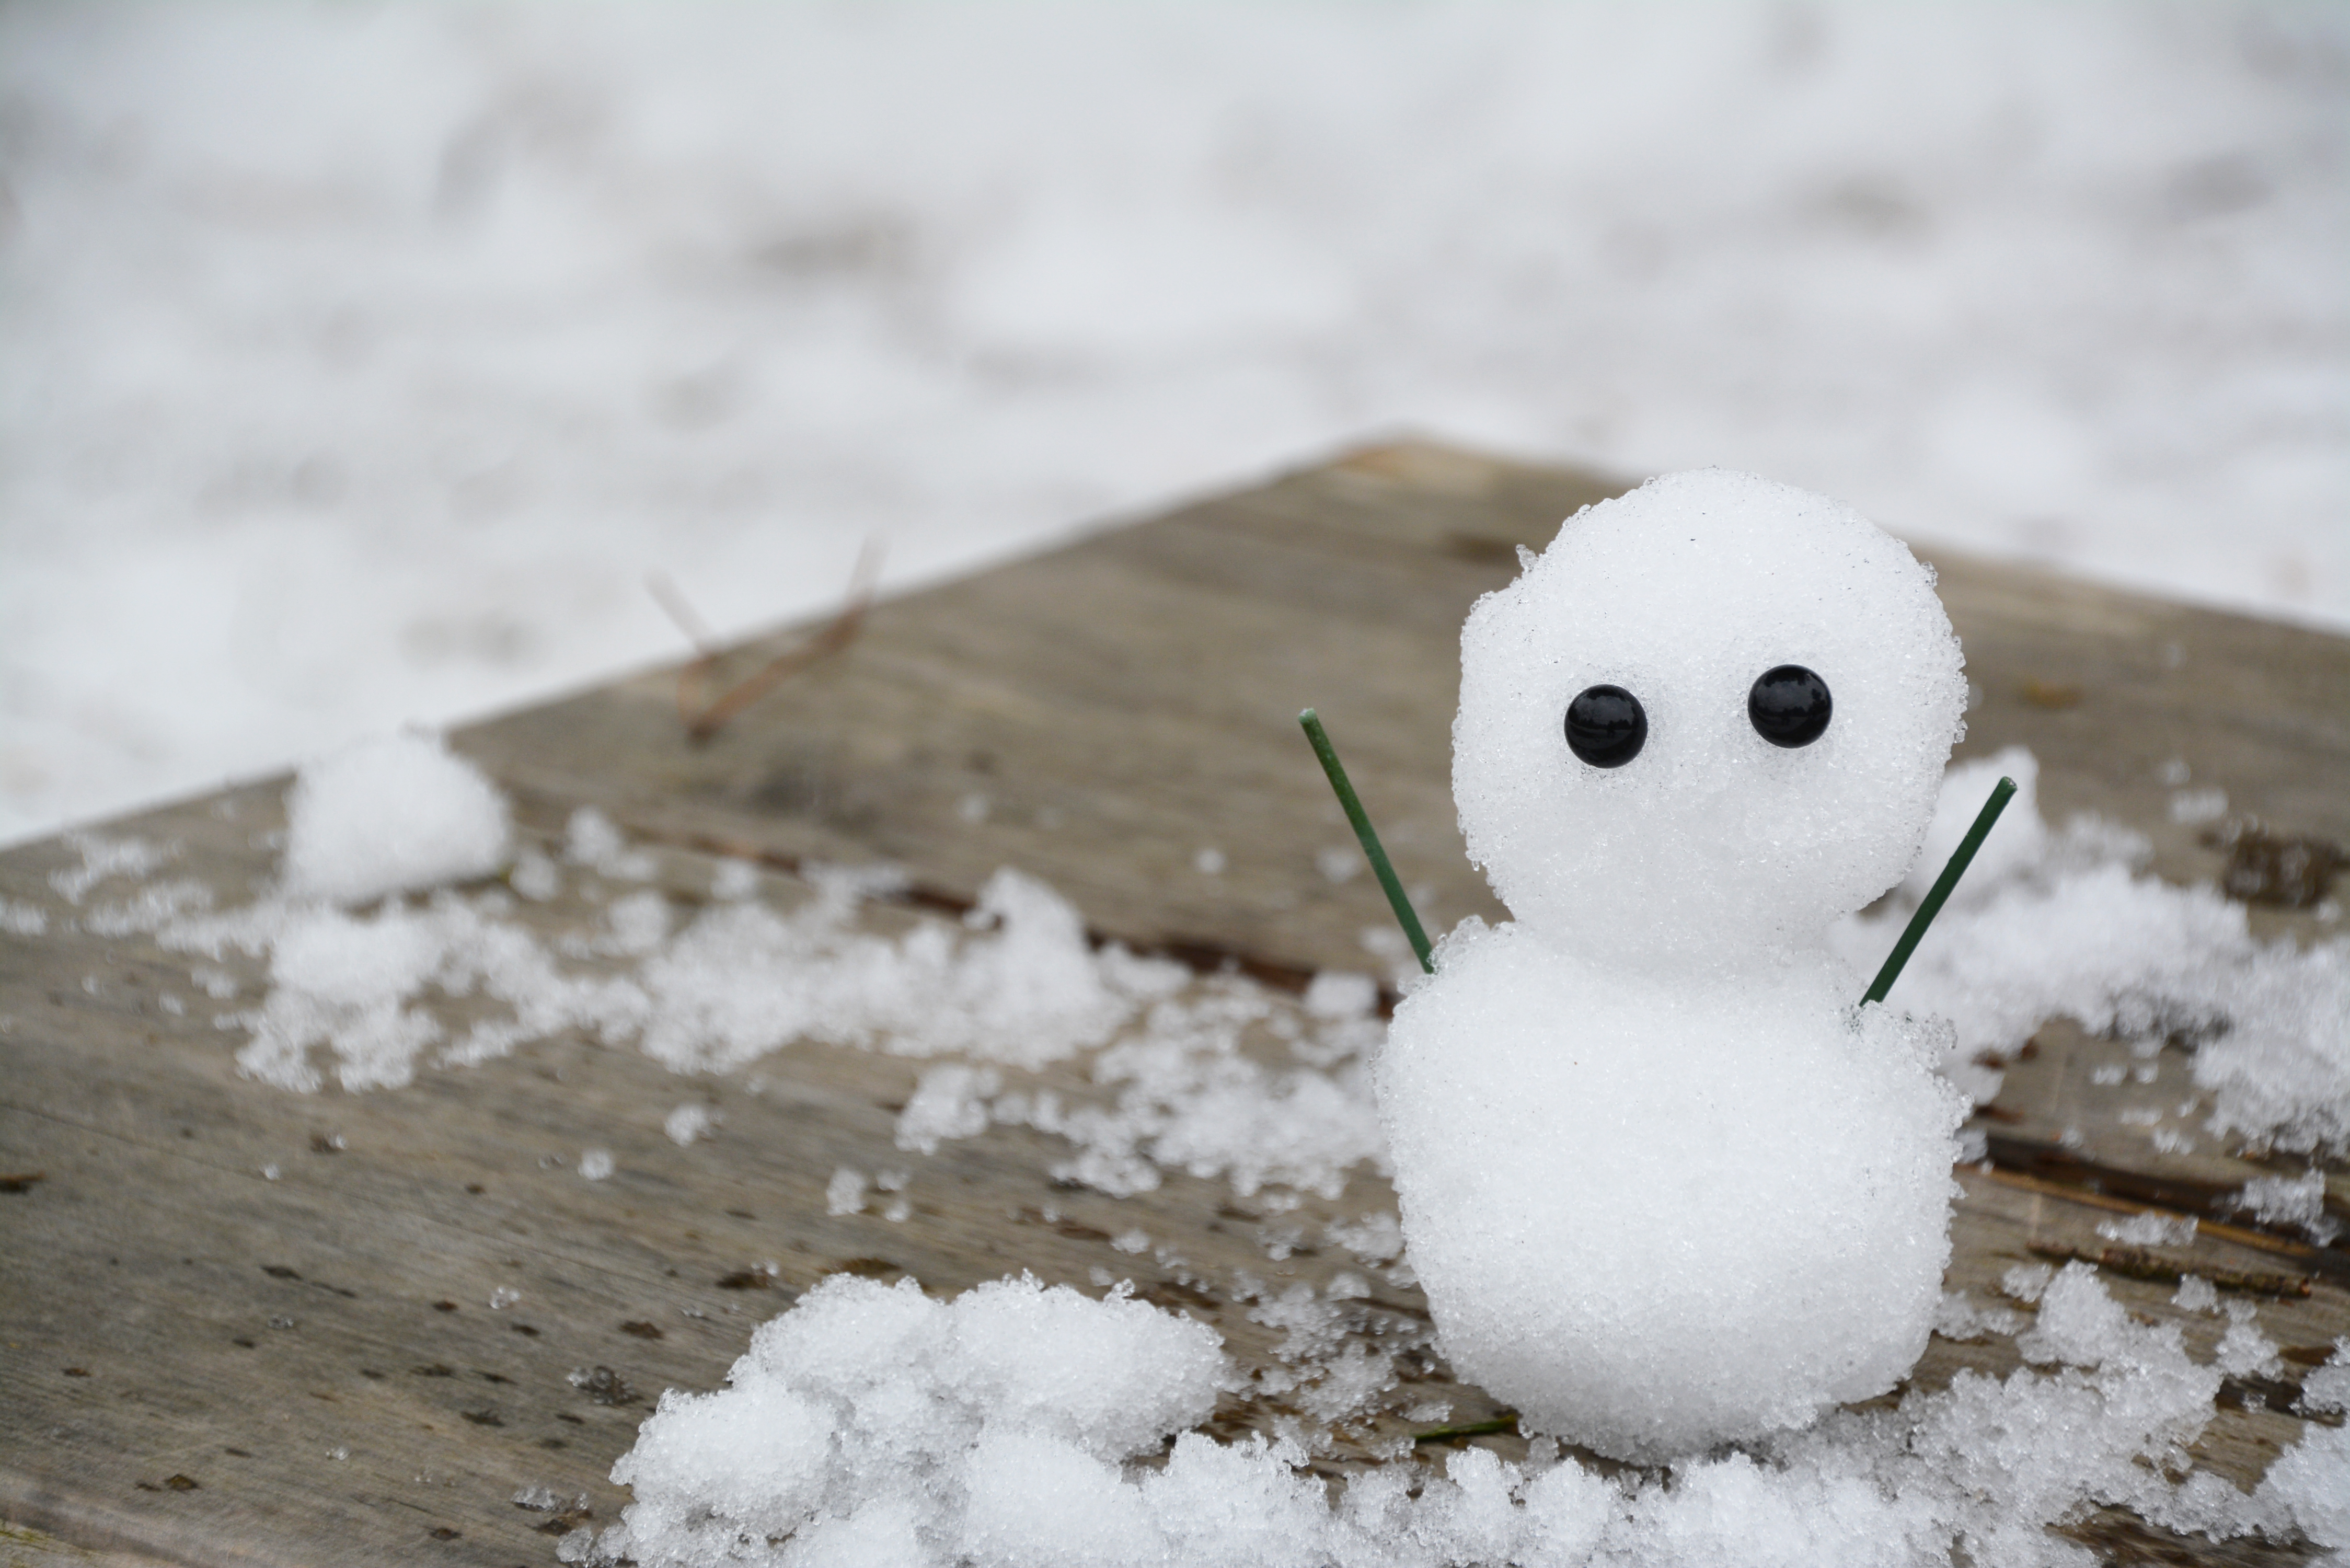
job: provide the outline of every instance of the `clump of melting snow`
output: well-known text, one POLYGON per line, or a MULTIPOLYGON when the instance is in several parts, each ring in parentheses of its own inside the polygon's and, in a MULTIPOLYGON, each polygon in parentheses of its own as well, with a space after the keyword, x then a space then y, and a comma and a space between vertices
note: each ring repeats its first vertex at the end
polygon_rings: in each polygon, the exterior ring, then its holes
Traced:
POLYGON ((408 732, 362 740, 302 769, 288 796, 284 878, 289 895, 349 905, 368 902, 388 894, 481 877, 501 866, 508 841, 508 813, 504 796, 471 763, 450 753, 439 734, 408 732))
POLYGON ((1102 1302, 1026 1278, 986 1283, 946 1304, 930 1300, 910 1280, 894 1288, 841 1274, 811 1290, 791 1311, 760 1327, 721 1394, 667 1393, 613 1474, 638 1500, 593 1552, 578 1535, 566 1540, 566 1561, 630 1556, 642 1564, 777 1562, 908 1563, 936 1560, 930 1543, 951 1537, 977 1562, 1118 1561, 1149 1516, 1117 1466, 1208 1417, 1230 1372, 1211 1330, 1116 1294, 1102 1302))
POLYGON ((1326 991, 1318 1015, 1242 978, 1218 975, 1152 1006, 1138 1029, 1095 1057, 1092 1078, 1116 1091, 1114 1104, 1069 1106, 1054 1091, 1008 1091, 993 1102, 992 1118, 1056 1134, 1077 1147, 1076 1157, 1054 1167, 1054 1174, 1121 1197, 1155 1188, 1164 1168, 1227 1179, 1243 1196, 1274 1183, 1336 1196, 1354 1165, 1382 1158, 1383 1145, 1357 1051, 1377 1038, 1376 992, 1367 986, 1326 991), (1297 1064, 1274 1068, 1243 1052, 1243 1036, 1260 1023, 1288 1039, 1297 1064), (1353 1013, 1330 1000, 1336 995, 1362 1010, 1353 1013))
MULTIPOLYGON (((721 1393, 667 1393, 612 1474, 636 1495, 616 1527, 577 1531, 558 1549, 565 1563, 669 1568, 889 1563, 894 1565, 1441 1564, 1508 1562, 1552 1565, 1972 1563, 1993 1568, 2087 1563, 2089 1552, 2045 1532, 2101 1504, 2125 1505, 2172 1528, 2223 1535, 2302 1533, 2322 1546, 2350 1544, 2343 1430, 2315 1426, 2252 1495, 2187 1469, 2184 1450, 2210 1416, 2221 1373, 2186 1355, 2177 1328, 2142 1326, 2107 1295, 2093 1271, 2074 1263, 2046 1281, 2024 1368, 2002 1380, 1962 1371, 1944 1392, 1908 1394, 1895 1408, 1833 1414, 1812 1430, 1654 1469, 1600 1474, 1540 1442, 1523 1465, 1473 1448, 1449 1455, 1442 1480, 1407 1467, 1357 1473, 1333 1495, 1291 1441, 1221 1445, 1194 1429, 1232 1376, 1210 1329, 1114 1293, 1100 1302, 1022 1278, 984 1284, 948 1303, 842 1274, 759 1330, 721 1393)), ((1272 1315, 1308 1340, 1326 1328, 1320 1309, 1284 1296, 1272 1315)))
POLYGON ((1034 1069, 1107 1040, 1145 1002, 1175 992, 1190 977, 1179 964, 1139 959, 1116 947, 1092 951, 1077 910, 1036 879, 1006 868, 987 881, 961 936, 942 922, 923 921, 895 940, 854 931, 858 898, 873 885, 849 874, 817 873, 819 898, 790 916, 749 900, 712 907, 671 942, 649 944, 639 973, 647 1004, 641 1041, 647 1053, 679 1070, 730 1070, 801 1039, 882 1049, 907 1055, 962 1055, 1034 1069))

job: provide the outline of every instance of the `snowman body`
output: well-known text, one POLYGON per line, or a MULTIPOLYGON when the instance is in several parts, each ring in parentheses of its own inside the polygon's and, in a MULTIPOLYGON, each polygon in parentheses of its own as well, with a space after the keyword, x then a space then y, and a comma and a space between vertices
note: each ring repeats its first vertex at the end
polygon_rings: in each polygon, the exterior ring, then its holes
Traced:
POLYGON ((1516 919, 1495 929, 1468 921, 1439 947, 1436 975, 1406 996, 1374 1072, 1410 1258, 1428 1293, 1440 1347, 1458 1370, 1519 1410, 1522 1424, 1621 1458, 1658 1460, 1810 1421, 1825 1406, 1871 1397, 1898 1382, 1925 1348, 1947 1263, 1952 1137, 1965 1103, 1934 1071, 1943 1032, 1886 1008, 1855 1006, 1863 982, 1828 954, 1826 926, 1900 880, 1922 841, 1965 701, 1959 650, 1926 572, 1898 543, 1841 504, 1749 476, 1710 471, 1668 477, 1578 515, 1512 587, 1482 600, 1464 628, 1462 701, 1455 727, 1455 793, 1469 848, 1516 919), (1812 681, 1794 733, 1768 706, 1793 670, 1812 681))

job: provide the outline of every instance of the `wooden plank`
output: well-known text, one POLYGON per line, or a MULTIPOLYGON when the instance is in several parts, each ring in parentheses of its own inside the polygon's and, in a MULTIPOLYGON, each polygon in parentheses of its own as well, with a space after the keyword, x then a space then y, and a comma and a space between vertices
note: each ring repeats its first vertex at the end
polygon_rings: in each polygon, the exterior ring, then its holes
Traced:
MULTIPOLYGON (((581 1497, 599 1525, 626 1500, 602 1479, 660 1387, 712 1387, 758 1322, 828 1272, 911 1272, 942 1293, 1020 1268, 1092 1289, 1098 1270, 1217 1325, 1243 1366, 1270 1366, 1275 1334, 1249 1317, 1248 1283, 1323 1282, 1357 1262, 1324 1239, 1330 1224, 1392 1207, 1375 1176, 1286 1210, 1184 1176, 1125 1200, 1054 1184, 1060 1142, 1007 1127, 919 1158, 895 1149, 891 1131, 919 1064, 802 1044, 747 1077, 679 1079, 639 1054, 566 1035, 394 1093, 294 1096, 240 1079, 184 956, 68 925, 49 877, 79 862, 53 840, 0 854, 0 896, 52 911, 51 931, 0 945, 0 1172, 40 1177, 1 1194, 0 1512, 81 1545, 185 1563, 547 1562, 550 1527, 579 1521, 512 1505, 525 1486, 581 1497), (827 1214, 824 1186, 837 1167, 908 1168, 909 1218, 827 1214), (681 1149, 661 1133, 662 1112, 691 1098, 720 1111, 719 1137, 681 1149), (569 1378, 606 1366, 636 1401, 601 1405, 569 1378), (1134 1227, 1180 1252, 1180 1267, 1109 1245, 1134 1227), (616 1152, 613 1179, 584 1183, 573 1165, 591 1142, 616 1152)), ((551 844, 574 806, 597 804, 660 848, 657 885, 682 906, 705 897, 716 848, 765 857, 773 901, 803 898, 802 860, 895 861, 914 878, 910 908, 870 911, 879 929, 966 901, 1001 864, 1055 882, 1104 934, 1295 981, 1320 966, 1367 967, 1361 933, 1386 921, 1368 877, 1334 882, 1315 857, 1349 843, 1293 725, 1299 705, 1323 708, 1422 905, 1437 921, 1493 909, 1452 827, 1447 747, 1460 616, 1608 481, 1418 445, 1371 451, 879 607, 854 648, 784 687, 702 747, 684 743, 664 670, 470 729, 458 742, 516 794, 524 832, 551 844)), ((2350 839, 2350 644, 1941 556, 1936 559, 1981 691, 1966 751, 2033 744, 2051 814, 2096 808, 2150 833, 2166 876, 2214 876, 2219 854, 2168 821, 2159 766, 2174 757, 2280 826, 2350 839)), ((1964 1173, 1951 1285, 1986 1294, 2005 1268, 2062 1248, 2095 1251, 2115 1176, 2241 1182, 2241 1162, 2173 1168, 2141 1140, 2114 1137, 2051 1164, 2064 1126, 2110 1132, 2130 1095, 2094 1081, 2108 1046, 2051 1032, 2001 1099, 2003 1170, 1964 1173)), ((120 825, 182 847, 173 869, 240 903, 270 876, 280 787, 273 780, 120 825)), ((2258 1298, 2263 1330, 2304 1354, 2350 1328, 2339 1251, 2209 1228, 2183 1257, 2204 1271, 2314 1274, 2310 1295, 2258 1298)), ((2199 1449, 2212 1469, 2248 1482, 2298 1429, 2282 1386, 2238 1389, 2199 1449)), ((1378 1280, 1360 1327, 1388 1346, 1426 1338, 1417 1292, 1378 1280)), ((1407 1360, 1410 1392, 1473 1422, 1493 1407, 1431 1359, 1407 1360)), ((1916 1381, 2014 1365, 2012 1341, 1934 1345, 1916 1381)), ((515 912, 551 940, 600 918, 588 884, 515 912)), ((1410 1426, 1393 1411, 1347 1435, 1325 1468, 1338 1474, 1410 1426)), ((2168 1543, 2174 1561, 2299 1561, 2289 1549, 2168 1543)), ((2115 1277, 2115 1294, 2151 1317, 2178 1317, 2167 1284, 2115 1277)), ((1265 1428, 1284 1411, 1263 1398, 1220 1409, 1217 1431, 1265 1428)), ((2133 1527, 2107 1521, 2084 1537, 2125 1562, 2133 1527)), ((2319 934, 2310 914, 2262 910, 2263 930, 2319 934)), ((1076 1065, 1039 1075, 1073 1096, 1087 1091, 1076 1065)), ((793 640, 782 633, 734 656, 743 669, 793 640)), ((228 960, 248 1006, 266 977, 228 960)), ((2215 1319, 2188 1317, 2189 1343, 2207 1349, 2215 1319)))

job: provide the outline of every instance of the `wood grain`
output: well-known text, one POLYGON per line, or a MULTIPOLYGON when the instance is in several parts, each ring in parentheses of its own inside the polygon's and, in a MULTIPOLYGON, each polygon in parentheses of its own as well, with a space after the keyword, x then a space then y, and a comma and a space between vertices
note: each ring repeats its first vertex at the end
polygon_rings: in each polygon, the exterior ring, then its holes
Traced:
MULTIPOLYGON (((1249 1282, 1279 1288, 1361 1265, 1322 1239, 1328 1223, 1392 1206, 1375 1175, 1286 1212, 1185 1176, 1125 1200, 1053 1183, 1058 1141, 1008 1127, 916 1158, 891 1142, 916 1063, 800 1044, 745 1077, 678 1078, 639 1054, 567 1035, 392 1093, 294 1096, 240 1079, 213 1012, 254 1002, 266 977, 232 959, 239 996, 216 1002, 192 986, 186 957, 79 928, 48 878, 79 858, 55 839, 0 854, 0 897, 50 911, 49 932, 0 941, 0 1174, 33 1178, 0 1191, 0 1513, 56 1539, 19 1552, 120 1552, 180 1563, 546 1563, 560 1528, 611 1521, 626 1498, 603 1479, 661 1389, 713 1387, 756 1324, 827 1272, 911 1273, 940 1293, 1021 1269, 1090 1289, 1099 1270, 1216 1325, 1243 1365, 1267 1365, 1275 1335, 1248 1317, 1249 1282), (823 1189, 837 1168, 909 1169, 910 1218, 827 1214, 823 1189), (717 1137, 681 1149, 660 1118, 689 1099, 718 1110, 717 1137), (1184 1256, 1180 1269, 1113 1249, 1110 1237, 1137 1227, 1184 1256), (582 1511, 534 1512, 509 1500, 537 1485, 584 1500, 582 1511), (605 1366, 629 1402, 599 1403, 570 1380, 605 1366), (615 1152, 615 1176, 584 1182, 576 1163, 589 1144, 615 1152)), ((1452 826, 1447 744, 1461 614, 1611 481, 1410 443, 1361 452, 875 608, 855 646, 787 683, 700 747, 685 741, 664 670, 467 729, 456 741, 515 794, 523 832, 551 843, 575 806, 598 805, 659 849, 658 885, 681 904, 703 898, 718 850, 764 857, 771 900, 802 898, 806 861, 894 862, 912 878, 910 907, 869 912, 880 929, 967 902, 999 865, 1053 881, 1104 936, 1295 983, 1320 967, 1370 968, 1362 934, 1388 919, 1368 876, 1333 881, 1315 857, 1351 844, 1293 722, 1298 707, 1320 707, 1430 923, 1494 910, 1452 826)), ((2164 876, 2211 878, 2220 856, 2168 819, 2160 765, 2175 758, 2277 826, 2350 841, 2350 643, 1935 554, 1980 692, 1965 751, 2033 745, 2050 815, 2093 808, 2149 833, 2164 876)), ((1995 1106, 2002 1168, 1963 1172, 1951 1286, 1987 1294, 2005 1268, 2065 1248, 2093 1251, 2128 1181, 2237 1186, 2255 1164, 2163 1156, 2119 1120, 2137 1090, 2094 1081, 2116 1046, 2052 1025, 1995 1106)), ((265 781, 109 827, 181 846, 172 870, 241 903, 270 877, 282 781, 265 781)), ((2181 1259, 2207 1271, 2306 1274, 2309 1294, 2256 1298, 2264 1331, 2304 1354, 2350 1330, 2342 1251, 2210 1225, 2181 1259)), ((2204 1463, 2245 1484, 2300 1430, 2282 1386, 2237 1388, 2199 1449, 2204 1463)), ((2293 1562, 2292 1547, 2181 1542, 2109 1518, 2080 1532, 2108 1561, 2293 1562)), ((1386 1345, 1426 1340, 1418 1293, 1378 1282, 1359 1329, 1386 1345)), ((1412 1391, 1473 1422, 1494 1406, 1427 1355, 1405 1359, 1412 1391)), ((2015 1365, 2012 1341, 1934 1342, 1917 1383, 2015 1365)), ((551 939, 600 918, 588 886, 517 911, 551 939)), ((1351 1434, 1323 1468, 1337 1475, 1409 1425, 1391 1413, 1351 1434)), ((2116 1296, 2151 1317, 2177 1317, 2167 1283, 2112 1276, 2116 1296)), ((1264 1428, 1281 1409, 1228 1400, 1214 1430, 1264 1428)), ((2258 911, 2266 934, 2324 935, 2309 912, 2258 911)), ((749 670, 794 639, 787 630, 729 656, 749 670)), ((2185 1319, 2190 1345, 2207 1350, 2217 1319, 2185 1319)), ((1064 1067, 1041 1080, 1081 1095, 1083 1075, 1064 1067)))

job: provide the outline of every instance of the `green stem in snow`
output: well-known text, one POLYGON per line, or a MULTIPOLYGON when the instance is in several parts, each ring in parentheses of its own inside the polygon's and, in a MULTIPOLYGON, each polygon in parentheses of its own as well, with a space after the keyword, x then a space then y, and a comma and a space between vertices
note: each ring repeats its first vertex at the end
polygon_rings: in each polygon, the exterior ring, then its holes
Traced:
POLYGON ((1944 868, 1903 931, 1863 999, 1863 1004, 1882 1003, 1930 924, 1936 918, 2017 788, 2012 778, 2002 777, 1944 868))
POLYGON ((1430 943, 1315 710, 1308 708, 1301 712, 1298 719, 1340 803, 1404 932, 1425 971, 1433 973, 1430 943))

